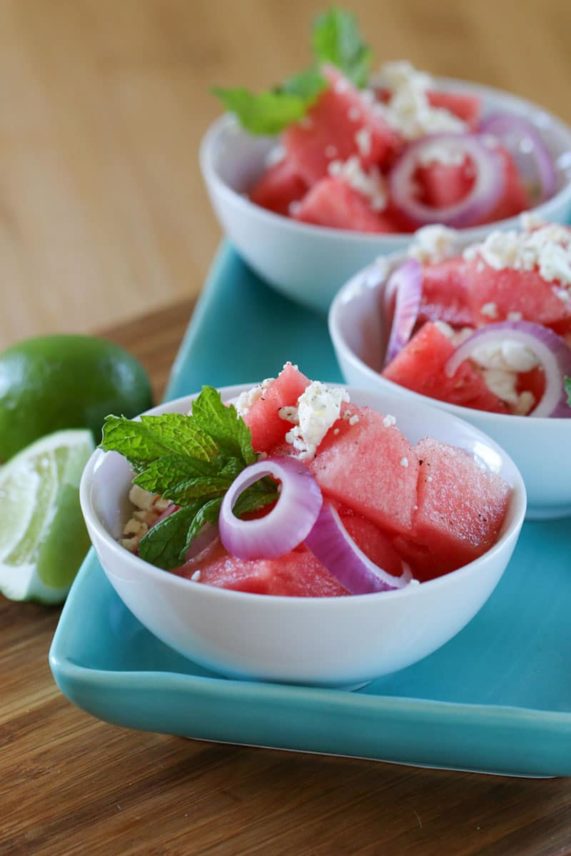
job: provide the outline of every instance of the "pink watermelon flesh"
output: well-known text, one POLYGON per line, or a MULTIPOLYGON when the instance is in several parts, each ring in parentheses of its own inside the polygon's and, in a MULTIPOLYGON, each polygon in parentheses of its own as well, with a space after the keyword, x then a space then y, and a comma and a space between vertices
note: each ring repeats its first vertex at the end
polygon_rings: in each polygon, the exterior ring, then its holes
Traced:
MULTIPOLYGON (((332 597, 349 594, 346 590, 303 545, 280 558, 243 561, 230 556, 218 542, 200 562, 195 559, 178 569, 176 574, 189 578, 200 568, 200 582, 217 587, 259 594, 311 597, 332 597)), ((378 566, 398 577, 402 572, 402 561, 387 536, 369 521, 357 515, 349 509, 338 508, 344 526, 363 552, 378 566)))
POLYGON ((415 503, 418 466, 415 454, 409 442, 395 426, 386 427, 383 423, 383 416, 367 408, 349 407, 347 412, 358 416, 359 421, 352 426, 346 419, 339 420, 334 429, 329 431, 310 466, 311 471, 325 495, 342 503, 382 528, 392 533, 406 533, 411 531, 413 508, 415 503))
POLYGON ((284 366, 282 371, 263 392, 262 396, 254 403, 243 418, 250 429, 252 436, 253 447, 256 452, 268 452, 283 442, 291 424, 279 416, 279 410, 285 406, 295 406, 299 397, 308 385, 310 381, 296 367, 289 363, 284 366))
POLYGON ((530 207, 530 202, 528 194, 517 169, 515 162, 509 153, 504 148, 497 148, 503 161, 505 188, 502 196, 497 203, 493 211, 487 216, 481 219, 480 223, 490 223, 516 216, 530 207))
POLYGON ((449 403, 497 413, 509 413, 506 404, 488 390, 480 372, 469 362, 464 362, 450 379, 444 372, 446 363, 455 349, 449 338, 432 322, 426 322, 397 357, 381 372, 385 378, 420 394, 449 403))
POLYGON ((327 227, 366 232, 390 232, 396 229, 393 223, 387 218, 374 212, 365 196, 340 179, 331 177, 319 180, 302 200, 293 216, 299 221, 327 227))
POLYGON ((279 214, 288 215, 292 203, 301 199, 307 191, 307 184, 297 172, 289 159, 285 158, 283 160, 268 168, 251 190, 250 197, 251 201, 267 209, 279 214))
POLYGON ((283 141, 289 157, 299 173, 310 186, 327 174, 329 164, 335 160, 344 161, 354 155, 358 155, 364 168, 374 165, 384 165, 392 156, 398 143, 396 135, 363 99, 357 89, 335 68, 327 65, 322 71, 329 85, 302 121, 291 126, 284 132, 283 141), (369 146, 359 148, 356 135, 364 129, 368 135, 369 146))
POLYGON ((481 101, 479 97, 457 93, 432 90, 428 92, 428 100, 431 106, 437 108, 444 109, 456 116, 468 124, 471 128, 475 128, 479 121, 481 113, 481 101))
POLYGON ((418 485, 417 508, 414 519, 414 540, 428 549, 438 567, 450 570, 457 568, 479 557, 495 543, 506 514, 510 492, 508 484, 498 475, 480 467, 468 452, 431 439, 420 441, 415 448, 420 463, 418 485))
POLYGON ((536 270, 524 271, 507 268, 497 270, 476 258, 466 265, 466 280, 472 312, 476 323, 481 325, 495 321, 505 320, 510 312, 520 312, 523 319, 548 326, 556 326, 571 322, 571 303, 561 300, 557 295, 555 290, 557 283, 547 283, 536 270), (482 313, 482 308, 492 303, 496 311, 494 318, 482 313))
POLYGON ((474 326, 474 320, 465 281, 466 277, 465 264, 462 259, 454 258, 440 263, 427 266, 423 268, 422 293, 422 298, 419 321, 443 321, 455 327, 474 326))
POLYGON ((447 208, 460 202, 470 191, 474 183, 474 176, 473 169, 468 160, 461 164, 447 164, 435 161, 417 168, 415 178, 420 191, 419 196, 424 203, 436 209, 447 208))

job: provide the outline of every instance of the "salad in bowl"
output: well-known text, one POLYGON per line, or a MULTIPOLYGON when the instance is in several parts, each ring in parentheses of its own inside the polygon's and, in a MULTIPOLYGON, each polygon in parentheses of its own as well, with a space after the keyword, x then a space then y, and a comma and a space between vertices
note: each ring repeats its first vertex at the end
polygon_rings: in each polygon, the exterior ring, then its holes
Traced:
POLYGON ((118 417, 107 418, 102 444, 86 469, 81 489, 82 505, 89 532, 108 577, 129 608, 155 634, 187 656, 228 675, 344 686, 401 668, 430 653, 458 632, 486 601, 510 559, 525 513, 525 491, 518 471, 503 451, 473 428, 433 409, 310 380, 288 363, 277 377, 253 386, 217 391, 206 386, 199 395, 173 402, 134 421, 118 417))
POLYGON ((313 61, 309 68, 268 91, 256 93, 240 87, 214 89, 229 113, 213 124, 202 142, 200 160, 209 194, 222 225, 241 255, 264 280, 298 301, 323 310, 349 275, 381 254, 405 250, 416 229, 435 222, 463 230, 471 240, 480 240, 491 223, 507 228, 518 213, 533 209, 546 219, 563 222, 571 211, 571 130, 540 108, 508 93, 464 81, 433 77, 406 61, 390 61, 374 71, 371 50, 361 38, 353 15, 335 8, 316 19, 312 39, 313 61))

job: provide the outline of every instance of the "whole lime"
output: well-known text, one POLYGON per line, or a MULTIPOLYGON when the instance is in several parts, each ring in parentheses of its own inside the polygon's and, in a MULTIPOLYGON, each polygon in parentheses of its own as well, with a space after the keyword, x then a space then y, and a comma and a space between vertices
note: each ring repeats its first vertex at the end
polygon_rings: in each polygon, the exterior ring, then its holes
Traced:
POLYGON ((22 341, 0 354, 0 461, 6 461, 17 452, 38 438, 61 429, 74 428, 90 428, 99 443, 103 418, 111 413, 132 417, 152 406, 152 394, 148 376, 139 362, 121 347, 105 339, 79 335, 51 335, 22 341))

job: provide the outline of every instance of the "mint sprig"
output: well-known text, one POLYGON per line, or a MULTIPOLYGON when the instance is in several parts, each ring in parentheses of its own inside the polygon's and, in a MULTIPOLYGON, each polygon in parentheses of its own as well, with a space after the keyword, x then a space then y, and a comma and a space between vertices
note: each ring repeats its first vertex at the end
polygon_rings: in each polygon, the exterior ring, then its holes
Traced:
POLYGON ((351 13, 338 8, 332 8, 314 20, 311 39, 314 61, 310 68, 291 77, 270 91, 255 93, 243 87, 231 88, 215 87, 212 91, 221 100, 228 111, 234 113, 244 129, 255 135, 276 135, 292 124, 302 119, 328 85, 319 69, 322 64, 334 64, 358 87, 364 87, 368 80, 372 55, 370 47, 362 40, 355 16, 351 13))
POLYGON ((564 386, 568 399, 568 403, 571 408, 571 377, 565 377, 564 382, 564 386))
MULTIPOLYGON (((194 402, 191 413, 187 415, 173 413, 142 417, 135 422, 122 416, 107 416, 103 427, 102 450, 119 452, 128 460, 135 472, 135 484, 178 505, 179 509, 151 528, 140 541, 139 556, 165 570, 181 565, 193 540, 206 523, 216 523, 223 497, 235 478, 244 468, 257 460, 249 428, 232 405, 226 407, 217 391, 211 387, 204 387, 194 402)), ((276 485, 269 479, 261 479, 243 493, 236 504, 235 513, 240 515, 260 509, 275 501, 277 494, 276 485)))

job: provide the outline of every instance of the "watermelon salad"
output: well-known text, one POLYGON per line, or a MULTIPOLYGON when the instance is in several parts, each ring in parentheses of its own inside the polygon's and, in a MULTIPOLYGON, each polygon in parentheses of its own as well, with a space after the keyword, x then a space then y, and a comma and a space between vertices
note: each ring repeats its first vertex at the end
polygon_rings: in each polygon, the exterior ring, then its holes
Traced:
POLYGON ((482 243, 472 245, 459 254, 456 248, 459 235, 445 227, 431 226, 419 231, 409 251, 410 258, 398 266, 388 277, 383 294, 382 314, 385 321, 387 344, 383 377, 422 395, 453 404, 499 414, 539 417, 571 418, 571 229, 561 225, 543 223, 531 215, 523 215, 521 230, 490 233, 482 243))
POLYGON ((345 388, 312 382, 289 362, 275 379, 268 379, 225 406, 216 391, 205 386, 188 415, 143 416, 140 422, 109 416, 104 429, 103 449, 123 452, 137 474, 129 496, 134 507, 120 543, 146 560, 199 584, 258 594, 307 597, 332 597, 390 591, 427 581, 460 568, 488 551, 499 537, 512 490, 506 482, 465 451, 428 437, 413 445, 401 431, 393 415, 354 405, 345 388))
POLYGON ((558 185, 553 159, 539 130, 525 118, 514 114, 490 113, 479 96, 441 88, 436 81, 407 62, 387 62, 376 75, 370 73, 371 50, 362 42, 353 16, 336 8, 316 19, 313 34, 314 65, 270 92, 255 94, 243 88, 214 90, 233 114, 251 134, 279 135, 262 172, 249 191, 250 200, 265 209, 302 223, 368 233, 409 233, 426 224, 437 223, 462 228, 491 223, 517 215, 554 195, 558 185))

